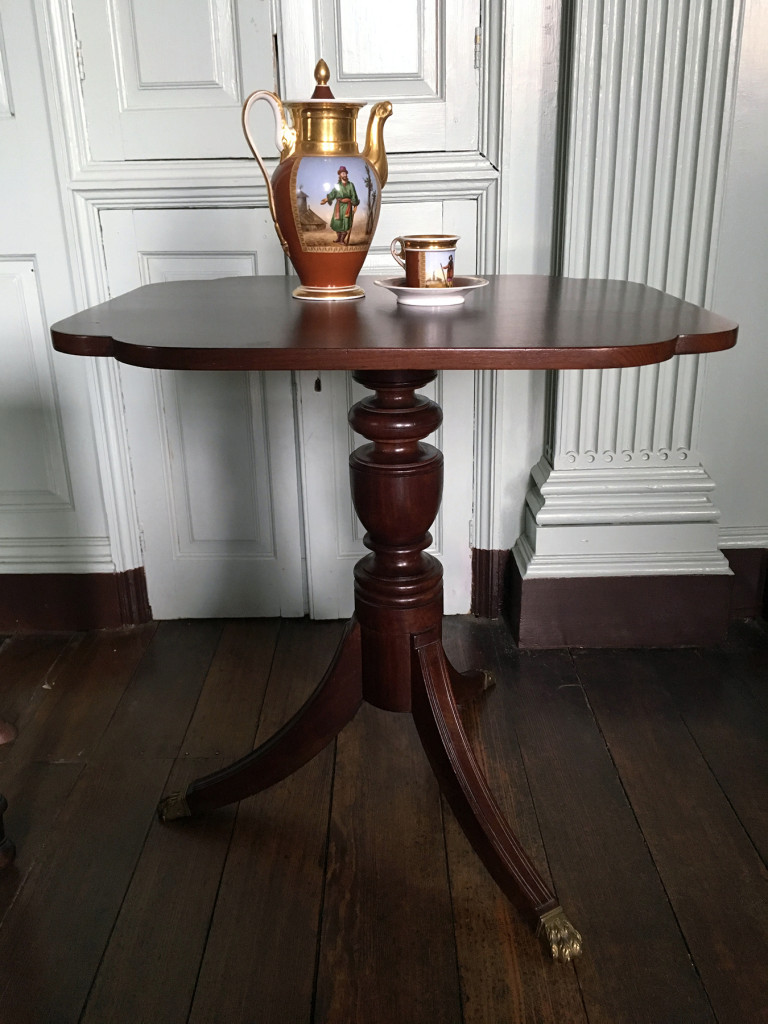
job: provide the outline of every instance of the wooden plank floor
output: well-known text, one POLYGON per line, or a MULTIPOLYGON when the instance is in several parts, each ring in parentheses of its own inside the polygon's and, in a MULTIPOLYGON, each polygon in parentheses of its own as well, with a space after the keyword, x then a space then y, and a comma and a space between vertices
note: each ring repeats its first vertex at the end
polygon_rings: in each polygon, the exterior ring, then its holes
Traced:
POLYGON ((463 714, 466 727, 493 789, 526 847, 585 938, 584 956, 572 965, 553 964, 491 882, 441 799, 410 719, 365 706, 333 745, 293 777, 260 795, 200 819, 160 824, 153 813, 160 796, 230 761, 273 732, 309 694, 335 649, 343 624, 261 620, 167 622, 124 631, 6 637, 0 647, 0 713, 19 727, 18 740, 0 748, 0 790, 9 800, 5 829, 19 847, 16 862, 0 874, 0 1023, 5 1024, 183 1024, 582 1024, 757 1024, 768 1021, 768 632, 765 622, 737 623, 726 644, 710 650, 517 652, 503 624, 457 617, 446 621, 445 646, 456 665, 492 668, 498 684, 463 714))

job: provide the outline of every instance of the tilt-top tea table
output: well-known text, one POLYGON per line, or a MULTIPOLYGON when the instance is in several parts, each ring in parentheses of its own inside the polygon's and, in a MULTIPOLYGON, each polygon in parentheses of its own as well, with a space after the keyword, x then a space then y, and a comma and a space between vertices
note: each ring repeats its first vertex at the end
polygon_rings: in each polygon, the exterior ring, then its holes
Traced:
POLYGON ((737 325, 708 311, 637 283, 528 276, 497 276, 461 305, 440 308, 403 306, 370 279, 360 278, 366 297, 347 302, 297 302, 288 277, 248 277, 148 285, 61 321, 51 329, 55 349, 76 355, 106 357, 141 367, 191 370, 353 370, 355 379, 374 393, 350 409, 349 424, 370 441, 350 455, 351 495, 371 552, 355 566, 355 611, 328 671, 302 709, 268 741, 227 768, 192 782, 185 792, 167 796, 157 809, 164 820, 201 814, 256 793, 290 775, 323 749, 366 701, 389 711, 410 712, 439 784, 472 845, 501 889, 525 914, 555 958, 567 960, 581 952, 581 939, 509 827, 480 770, 456 708, 486 688, 491 679, 482 669, 459 672, 442 650, 442 565, 425 551, 441 500, 443 456, 423 440, 442 422, 440 407, 414 392, 434 379, 438 370, 610 368, 656 363, 676 355, 724 350, 736 343, 737 325))

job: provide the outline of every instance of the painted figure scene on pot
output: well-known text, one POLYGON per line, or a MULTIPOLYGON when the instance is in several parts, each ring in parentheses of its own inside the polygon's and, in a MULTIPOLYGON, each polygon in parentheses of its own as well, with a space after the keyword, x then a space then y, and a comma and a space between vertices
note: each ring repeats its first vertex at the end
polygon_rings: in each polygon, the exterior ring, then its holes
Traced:
POLYGON ((376 225, 376 203, 379 187, 375 174, 362 158, 351 156, 325 158, 313 157, 296 161, 292 175, 296 218, 302 249, 316 251, 334 251, 341 247, 356 249, 369 247, 376 225))

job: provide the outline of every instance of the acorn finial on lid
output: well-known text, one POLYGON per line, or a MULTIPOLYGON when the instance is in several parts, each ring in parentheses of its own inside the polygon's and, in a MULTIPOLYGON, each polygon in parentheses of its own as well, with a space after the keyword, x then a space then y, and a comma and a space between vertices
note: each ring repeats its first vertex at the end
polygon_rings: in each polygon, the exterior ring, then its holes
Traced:
POLYGON ((314 75, 316 83, 316 87, 312 95, 311 99, 334 99, 333 93, 328 85, 330 78, 330 70, 326 62, 321 58, 318 62, 315 68, 314 75))

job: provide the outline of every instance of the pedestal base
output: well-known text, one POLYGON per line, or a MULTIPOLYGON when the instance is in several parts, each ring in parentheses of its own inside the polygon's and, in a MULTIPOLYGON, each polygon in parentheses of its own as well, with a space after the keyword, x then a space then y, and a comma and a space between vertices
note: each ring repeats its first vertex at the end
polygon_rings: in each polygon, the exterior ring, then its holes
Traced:
POLYGON ((356 372, 356 379, 377 394, 354 405, 349 418, 353 429, 374 442, 357 449, 349 459, 354 507, 367 530, 364 542, 371 552, 355 566, 355 616, 349 623, 329 669, 305 705, 270 740, 229 767, 193 782, 183 794, 170 794, 157 809, 163 820, 197 815, 256 793, 289 776, 322 750, 353 717, 364 700, 388 711, 412 714, 420 739, 442 790, 470 842, 503 892, 516 904, 556 959, 568 960, 579 952, 581 941, 507 823, 488 786, 460 720, 457 704, 473 699, 490 685, 489 674, 479 670, 460 673, 448 660, 442 647, 442 565, 425 551, 432 541, 428 530, 437 515, 441 498, 443 458, 438 449, 420 442, 438 427, 443 417, 438 405, 414 393, 435 377, 431 371, 356 372))
MULTIPOLYGON (((446 659, 438 628, 410 637, 412 713, 420 738, 442 790, 467 837, 496 883, 527 919, 553 958, 567 962, 581 951, 581 936, 573 927, 510 828, 490 790, 461 723, 458 706, 480 695, 493 682, 489 673, 482 671, 460 672, 446 659)), ((360 625, 352 618, 329 669, 314 693, 294 717, 266 743, 225 769, 192 782, 185 793, 170 793, 158 805, 159 819, 166 821, 195 816, 255 794, 287 777, 320 752, 352 718, 362 702, 363 666, 360 625)))

